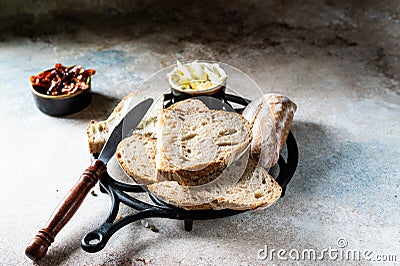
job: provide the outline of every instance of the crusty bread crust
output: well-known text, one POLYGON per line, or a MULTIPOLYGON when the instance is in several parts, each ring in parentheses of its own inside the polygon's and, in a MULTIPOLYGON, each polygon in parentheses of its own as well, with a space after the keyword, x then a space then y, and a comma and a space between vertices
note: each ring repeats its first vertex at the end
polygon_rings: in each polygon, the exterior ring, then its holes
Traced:
POLYGON ((275 94, 266 94, 261 97, 251 102, 244 110, 242 114, 252 125, 253 139, 251 145, 251 156, 259 161, 265 168, 269 168, 276 164, 279 158, 279 153, 285 145, 291 126, 292 121, 297 108, 296 104, 283 95, 275 94), (270 125, 272 121, 273 125, 270 125))
POLYGON ((280 152, 285 145, 287 137, 290 131, 292 122, 293 120, 294 114, 297 110, 297 105, 286 97, 281 95, 275 94, 270 94, 266 99, 270 107, 270 112, 272 113, 274 122, 276 123, 276 131, 279 142, 280 140, 279 147, 280 152))

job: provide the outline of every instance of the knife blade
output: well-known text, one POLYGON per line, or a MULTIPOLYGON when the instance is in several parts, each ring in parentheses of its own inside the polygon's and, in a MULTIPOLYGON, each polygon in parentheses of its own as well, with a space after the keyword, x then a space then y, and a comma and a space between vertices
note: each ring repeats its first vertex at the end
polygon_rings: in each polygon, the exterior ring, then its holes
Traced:
POLYGON ((153 102, 153 99, 148 99, 143 101, 130 110, 120 122, 114 129, 111 134, 108 140, 101 151, 98 159, 105 163, 107 163, 115 153, 117 146, 122 139, 130 135, 134 129, 138 126, 141 121, 153 102))
POLYGON ((118 145, 121 140, 131 134, 141 121, 153 102, 153 99, 148 99, 143 101, 130 110, 114 129, 102 150, 98 159, 94 160, 90 166, 85 170, 75 185, 67 194, 55 210, 44 228, 39 231, 28 246, 25 251, 26 256, 35 261, 40 260, 46 253, 49 247, 60 230, 67 224, 79 207, 88 193, 95 185, 99 179, 107 170, 107 164, 114 154, 118 145))

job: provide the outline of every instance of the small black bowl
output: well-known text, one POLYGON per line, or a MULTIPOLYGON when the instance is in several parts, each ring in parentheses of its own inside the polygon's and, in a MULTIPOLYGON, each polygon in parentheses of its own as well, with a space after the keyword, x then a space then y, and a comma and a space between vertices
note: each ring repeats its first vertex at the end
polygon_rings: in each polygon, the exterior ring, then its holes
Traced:
POLYGON ((35 86, 31 86, 31 90, 35 103, 35 104, 40 111, 51 116, 63 116, 75 113, 82 110, 90 104, 92 96, 91 85, 91 80, 89 76, 86 82, 89 86, 89 88, 85 90, 75 93, 68 95, 59 95, 55 96, 43 94, 38 91, 35 86))

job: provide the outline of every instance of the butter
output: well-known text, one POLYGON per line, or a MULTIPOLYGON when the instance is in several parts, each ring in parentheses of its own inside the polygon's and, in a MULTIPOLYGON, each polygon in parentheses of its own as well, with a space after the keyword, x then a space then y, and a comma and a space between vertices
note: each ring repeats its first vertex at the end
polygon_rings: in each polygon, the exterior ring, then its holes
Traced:
POLYGON ((195 61, 183 65, 177 60, 177 66, 168 74, 168 78, 170 83, 172 87, 177 88, 183 90, 188 90, 201 91, 213 88, 222 85, 226 82, 227 76, 225 72, 219 65, 215 63, 211 63, 195 61))

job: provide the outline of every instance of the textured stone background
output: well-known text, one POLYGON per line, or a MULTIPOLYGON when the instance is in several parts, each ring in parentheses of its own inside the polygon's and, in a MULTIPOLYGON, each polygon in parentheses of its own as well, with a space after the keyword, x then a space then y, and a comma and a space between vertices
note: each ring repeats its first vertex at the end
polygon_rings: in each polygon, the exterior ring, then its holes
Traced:
MULTIPOLYGON (((269 248, 291 250, 337 248, 337 240, 342 237, 348 241, 347 249, 370 250, 374 256, 395 254, 400 262, 400 187, 400 126, 400 4, 396 1, 155 1, 8 1, 0 0, 0 103, 1 107, 0 154, 3 191, 0 195, 0 264, 11 265, 33 264, 22 254, 32 235, 43 225, 58 202, 74 183, 89 161, 84 130, 90 119, 105 119, 121 98, 136 88, 154 72, 179 60, 212 59, 236 66, 254 78, 264 92, 278 92, 286 95, 299 105, 292 128, 300 149, 299 166, 284 198, 270 208, 213 221, 195 221, 193 232, 185 232, 180 221, 157 219, 148 220, 160 230, 157 234, 137 223, 128 226, 112 237, 104 250, 93 255, 80 250, 80 238, 102 222, 109 210, 108 196, 98 193, 98 197, 89 196, 75 216, 59 235, 46 257, 39 265, 97 265, 143 264, 156 265, 179 264, 249 265, 271 263, 296 263, 295 261, 259 260, 256 253, 267 244, 269 248), (92 104, 80 113, 61 118, 45 116, 35 108, 29 90, 29 76, 58 63, 83 65, 98 70, 92 84, 95 94, 92 104)), ((350 261, 355 265, 374 264, 366 261, 350 261)), ((328 264, 344 262, 325 259, 323 263, 328 264)), ((300 261, 301 266, 315 261, 300 261)), ((123 209, 122 215, 130 211, 123 209)))

